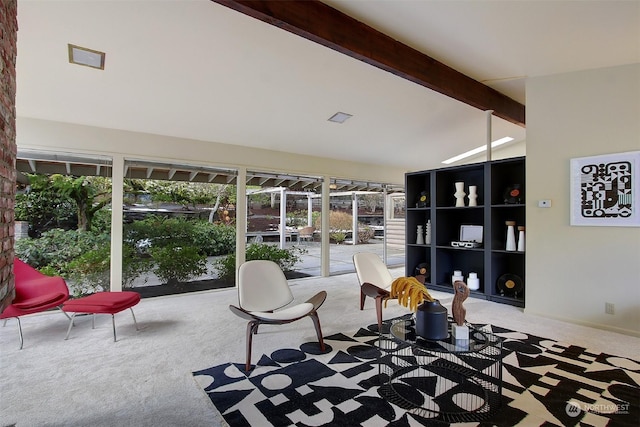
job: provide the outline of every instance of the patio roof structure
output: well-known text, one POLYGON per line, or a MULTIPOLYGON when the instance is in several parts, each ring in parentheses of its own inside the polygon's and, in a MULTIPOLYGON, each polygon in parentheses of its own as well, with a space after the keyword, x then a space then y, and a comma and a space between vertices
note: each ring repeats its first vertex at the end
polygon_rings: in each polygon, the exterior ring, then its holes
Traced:
MULTIPOLYGON (((16 165, 17 171, 23 173, 54 174, 63 174, 75 176, 103 176, 107 177, 112 175, 110 158, 97 156, 87 157, 61 153, 50 153, 25 150, 18 150, 16 165)), ((145 179, 207 183, 226 184, 237 185, 237 172, 233 169, 194 166, 182 164, 159 163, 147 161, 128 160, 125 164, 125 177, 132 179, 145 179)), ((323 180, 319 177, 299 176, 280 173, 275 173, 252 171, 247 171, 246 186, 273 187, 283 187, 290 191, 320 191, 323 180)), ((404 192, 401 186, 382 183, 358 181, 346 179, 331 178, 331 191, 404 192)))

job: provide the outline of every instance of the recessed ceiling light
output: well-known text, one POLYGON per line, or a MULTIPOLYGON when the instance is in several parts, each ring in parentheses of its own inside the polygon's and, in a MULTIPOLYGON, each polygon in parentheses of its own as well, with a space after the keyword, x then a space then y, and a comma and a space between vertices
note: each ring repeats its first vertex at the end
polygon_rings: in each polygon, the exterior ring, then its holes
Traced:
POLYGON ((331 117, 328 120, 332 122, 339 123, 343 123, 353 115, 341 112, 337 112, 331 117))
POLYGON ((98 69, 104 69, 105 59, 105 53, 98 51, 74 45, 68 43, 69 61, 70 63, 98 69))
MULTIPOLYGON (((476 148, 466 152, 443 161, 441 162, 444 164, 449 164, 474 155, 481 153, 487 149, 486 145, 476 148)), ((514 138, 510 137, 504 137, 499 139, 492 142, 490 147, 494 148, 498 146, 514 140, 514 138)))

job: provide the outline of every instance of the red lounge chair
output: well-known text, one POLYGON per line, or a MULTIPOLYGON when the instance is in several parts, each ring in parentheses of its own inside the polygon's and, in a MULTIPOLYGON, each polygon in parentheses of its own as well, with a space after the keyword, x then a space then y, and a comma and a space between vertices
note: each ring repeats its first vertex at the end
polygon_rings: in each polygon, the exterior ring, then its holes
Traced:
POLYGON ((69 299, 69 292, 65 280, 61 277, 56 277, 46 276, 27 264, 15 257, 14 262, 15 288, 15 297, 13 301, 0 315, 0 319, 16 318, 19 327, 20 349, 23 347, 23 334, 19 317, 30 314, 42 312, 56 307, 60 308, 63 303, 69 299))

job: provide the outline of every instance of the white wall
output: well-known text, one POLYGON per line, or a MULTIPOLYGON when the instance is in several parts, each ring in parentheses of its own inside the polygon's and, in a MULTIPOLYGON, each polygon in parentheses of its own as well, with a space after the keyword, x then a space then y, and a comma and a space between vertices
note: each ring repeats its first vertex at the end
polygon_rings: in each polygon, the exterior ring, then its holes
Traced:
MULTIPOLYGON (((640 64, 624 66, 533 78, 527 82, 527 126, 526 197, 527 201, 526 312, 629 334, 640 337, 640 228, 620 227, 586 227, 570 226, 570 158, 640 150, 640 64), (552 199, 552 207, 548 209, 536 207, 539 199, 552 199), (615 303, 615 315, 605 314, 605 302, 615 303)), ((633 183, 636 192, 640 190, 640 178, 633 183)))

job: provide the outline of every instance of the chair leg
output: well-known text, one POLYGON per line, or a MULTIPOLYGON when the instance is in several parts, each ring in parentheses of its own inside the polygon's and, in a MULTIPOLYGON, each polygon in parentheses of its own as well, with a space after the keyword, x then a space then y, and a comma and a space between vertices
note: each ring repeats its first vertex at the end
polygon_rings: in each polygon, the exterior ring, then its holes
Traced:
POLYGON ((21 350, 23 347, 23 335, 21 327, 21 323, 19 317, 16 317, 17 323, 18 323, 19 335, 20 345, 19 349, 21 350))
POLYGON ((57 308, 68 318, 66 319, 71 319, 67 312, 65 312, 62 308, 62 306, 58 306, 57 308))
MULTIPOLYGON (((114 342, 116 342, 116 333, 115 318, 115 314, 112 314, 112 323, 114 339, 114 342)), ((133 319, 136 330, 137 331, 139 331, 136 318, 133 310, 131 306, 130 309, 133 319)))
POLYGON ((366 296, 362 291, 362 289, 361 288, 360 295, 360 308, 361 312, 363 310, 366 297, 366 296))
POLYGON ((69 337, 71 329, 73 326, 74 319, 76 315, 74 312, 70 318, 69 324, 66 336, 65 335, 65 339, 66 341, 69 337))
POLYGON ((136 319, 133 309, 130 306, 130 310, 134 321, 134 326, 135 324, 136 331, 140 331, 139 330, 136 319))
POLYGON ((251 367, 252 340, 253 334, 257 332, 258 322, 256 321, 250 321, 247 326, 246 337, 246 364, 245 369, 247 372, 250 371, 251 367))
POLYGON ((377 320, 380 334, 382 331, 382 306, 383 298, 380 296, 375 299, 376 308, 377 320))
POLYGON ((325 345, 323 339, 319 317, 316 311, 309 315, 312 318, 315 328, 318 339, 320 345, 321 351, 325 351, 325 345))

